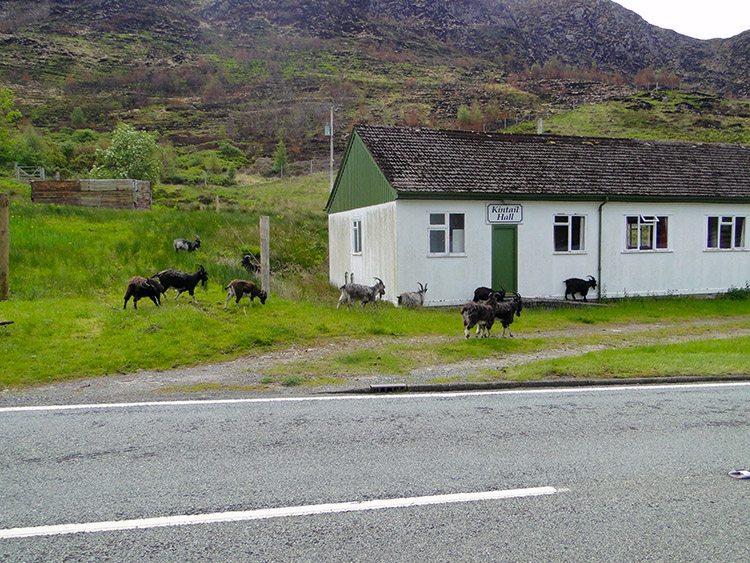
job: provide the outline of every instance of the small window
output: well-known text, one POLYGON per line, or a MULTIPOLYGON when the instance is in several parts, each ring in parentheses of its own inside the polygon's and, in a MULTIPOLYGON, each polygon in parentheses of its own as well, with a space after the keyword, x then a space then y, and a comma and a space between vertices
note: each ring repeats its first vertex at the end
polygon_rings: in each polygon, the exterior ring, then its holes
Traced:
POLYGON ((708 217, 707 232, 707 249, 723 249, 728 250, 745 248, 744 235, 746 219, 744 216, 715 216, 708 217))
POLYGON ((555 252, 577 252, 585 250, 584 241, 584 230, 585 218, 581 216, 556 215, 554 219, 554 246, 555 252))
POLYGON ((353 254, 362 254, 362 221, 359 219, 355 219, 352 223, 352 248, 353 254))
POLYGON ((631 250, 649 251, 652 250, 663 250, 669 248, 668 239, 668 218, 664 216, 638 215, 640 216, 627 216, 626 221, 627 230, 626 239, 626 249, 631 250))
POLYGON ((429 254, 463 254, 465 251, 465 219, 463 213, 429 213, 429 254))

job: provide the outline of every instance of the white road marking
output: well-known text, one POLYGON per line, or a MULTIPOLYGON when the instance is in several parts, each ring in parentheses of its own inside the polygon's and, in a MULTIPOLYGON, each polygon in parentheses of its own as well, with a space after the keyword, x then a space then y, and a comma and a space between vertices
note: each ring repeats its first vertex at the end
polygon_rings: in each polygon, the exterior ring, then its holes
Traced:
POLYGON ((232 404, 337 401, 358 400, 390 400, 408 398, 446 398, 472 396, 534 394, 556 394, 619 391, 658 391, 668 389, 682 389, 750 386, 750 380, 739 382, 654 384, 644 385, 629 385, 625 382, 621 385, 591 386, 533 389, 515 389, 482 391, 412 392, 389 394, 364 394, 288 397, 235 399, 213 399, 116 403, 26 406, 12 407, 0 407, 0 413, 77 410, 150 407, 189 406, 205 406, 223 404, 232 404))
POLYGON ((354 512, 423 506, 554 495, 562 491, 551 487, 533 488, 477 492, 406 498, 336 503, 217 513, 112 521, 4 529, 0 529, 0 539, 12 539, 60 535, 114 531, 124 531, 165 527, 236 522, 289 517, 354 512))

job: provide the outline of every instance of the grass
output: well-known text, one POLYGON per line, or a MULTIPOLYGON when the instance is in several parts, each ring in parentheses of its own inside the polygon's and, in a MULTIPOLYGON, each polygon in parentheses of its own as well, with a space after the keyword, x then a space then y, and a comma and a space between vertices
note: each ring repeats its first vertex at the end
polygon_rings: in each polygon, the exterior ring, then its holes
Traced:
MULTIPOLYGON (((0 328, 0 390, 76 378, 191 366, 291 347, 341 343, 337 352, 268 369, 253 390, 276 386, 320 385, 368 375, 407 377, 411 370, 436 364, 553 350, 580 344, 579 338, 565 333, 587 328, 586 344, 627 348, 597 352, 574 359, 550 360, 469 376, 473 379, 552 377, 558 375, 595 377, 696 372, 711 374, 748 372, 747 358, 732 351, 748 344, 744 338, 673 345, 670 340, 680 334, 702 338, 712 328, 697 323, 707 319, 722 320, 724 328, 747 329, 750 304, 747 288, 733 288, 723 300, 695 300, 680 298, 628 299, 592 309, 526 310, 514 327, 525 338, 464 340, 458 308, 398 309, 384 302, 372 307, 335 310, 338 293, 327 281, 327 232, 323 206, 328 193, 327 173, 270 182, 246 177, 239 188, 228 188, 222 198, 235 197, 233 205, 200 205, 201 190, 161 186, 154 210, 146 213, 30 204, 28 187, 0 180, 0 190, 11 194, 10 299, 0 302, 0 320, 14 320, 14 324, 0 328), (271 216, 272 282, 269 302, 224 311, 224 285, 232 278, 249 276, 239 265, 241 254, 258 248, 258 218, 262 213, 271 216), (127 279, 172 267, 193 271, 198 261, 209 271, 209 285, 196 291, 197 305, 185 294, 176 302, 170 293, 160 308, 143 299, 138 310, 121 308, 127 279), (174 253, 172 239, 200 234, 203 243, 198 253, 174 253), (604 329, 637 323, 653 327, 649 330, 625 335, 604 329), (681 329, 654 327, 656 322, 689 324, 681 329)), ((199 383, 179 388, 186 392, 233 391, 243 387, 199 383)))

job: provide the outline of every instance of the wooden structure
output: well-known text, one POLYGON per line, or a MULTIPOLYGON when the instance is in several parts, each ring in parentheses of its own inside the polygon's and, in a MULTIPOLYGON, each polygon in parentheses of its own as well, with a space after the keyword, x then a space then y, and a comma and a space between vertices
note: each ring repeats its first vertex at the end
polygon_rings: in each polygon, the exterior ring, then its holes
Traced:
POLYGON ((18 182, 29 183, 35 179, 44 180, 46 179, 45 168, 41 166, 19 166, 17 162, 14 165, 15 178, 18 182))
POLYGON ((70 205, 117 209, 151 209, 152 201, 151 186, 150 182, 130 179, 82 179, 78 180, 46 181, 31 181, 31 200, 36 203, 53 203, 63 205, 70 205))

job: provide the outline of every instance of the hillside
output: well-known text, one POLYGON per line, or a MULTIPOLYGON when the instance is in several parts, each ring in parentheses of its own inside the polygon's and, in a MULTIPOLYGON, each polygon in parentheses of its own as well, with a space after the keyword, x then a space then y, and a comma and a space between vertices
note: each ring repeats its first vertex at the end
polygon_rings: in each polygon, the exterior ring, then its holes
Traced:
POLYGON ((328 142, 322 131, 331 105, 335 106, 336 149, 343 150, 346 133, 355 122, 449 127, 496 128, 515 120, 555 114, 575 107, 635 95, 637 80, 643 89, 659 83, 742 98, 750 95, 750 31, 726 40, 699 41, 652 25, 610 0, 273 0, 177 0, 173 2, 81 0, 48 0, 30 6, 25 0, 7 0, 0 5, 0 82, 15 91, 21 111, 33 126, 49 133, 69 125, 74 108, 81 107, 85 126, 99 132, 109 130, 119 119, 160 133, 165 144, 191 151, 218 149, 221 140, 230 140, 251 162, 270 155, 279 139, 285 140, 292 161, 317 160, 316 168, 325 169, 328 142))

